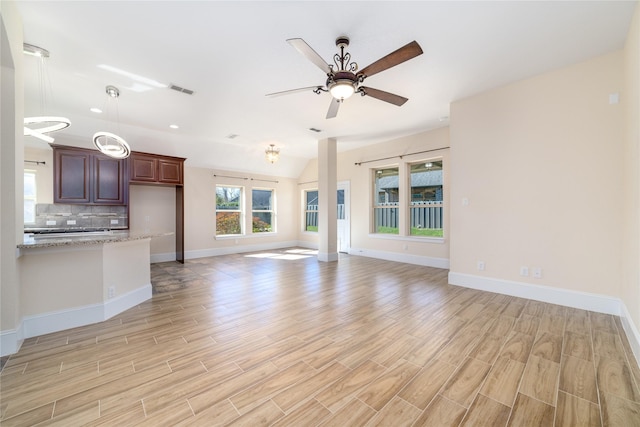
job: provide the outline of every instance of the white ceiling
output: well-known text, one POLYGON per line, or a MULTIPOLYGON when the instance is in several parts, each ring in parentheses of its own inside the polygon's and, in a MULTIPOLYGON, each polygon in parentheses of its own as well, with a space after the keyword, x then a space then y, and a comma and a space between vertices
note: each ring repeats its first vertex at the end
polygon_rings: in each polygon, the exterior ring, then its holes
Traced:
POLYGON ((70 117, 73 126, 56 134, 56 143, 90 147, 92 134, 100 129, 118 133, 130 143, 132 150, 187 157, 187 165, 291 177, 297 177, 309 159, 317 156, 317 140, 335 136, 339 152, 446 125, 450 102, 499 86, 622 48, 636 2, 417 2, 343 1, 339 2, 149 1, 17 1, 24 25, 24 41, 51 51, 45 70, 50 82, 39 83, 37 58, 24 55, 26 116, 47 114, 70 117), (324 119, 331 95, 307 92, 272 98, 267 93, 324 84, 324 74, 284 40, 301 37, 331 64, 337 36, 346 35, 352 40, 348 50, 361 68, 415 39, 422 47, 425 54, 367 79, 365 85, 410 98, 402 108, 368 97, 355 96, 345 101, 335 119, 324 119), (163 87, 155 87, 98 66, 105 65, 166 85, 170 83, 196 91, 192 97, 163 87), (106 107, 105 86, 114 84, 122 92, 117 102, 118 121, 112 104, 101 116, 89 111, 90 107, 106 107), (281 160, 273 165, 264 161, 264 148, 272 143, 281 148, 281 160), (42 93, 51 92, 43 108, 42 93), (177 131, 169 128, 170 123, 181 126, 177 131), (310 132, 310 127, 321 129, 321 133, 310 132))

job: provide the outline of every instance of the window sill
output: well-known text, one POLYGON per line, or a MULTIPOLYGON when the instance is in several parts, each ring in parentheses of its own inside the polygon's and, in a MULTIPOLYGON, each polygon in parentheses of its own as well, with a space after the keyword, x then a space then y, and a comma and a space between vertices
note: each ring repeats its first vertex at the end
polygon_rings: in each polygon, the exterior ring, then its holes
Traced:
POLYGON ((416 243, 427 243, 444 244, 447 240, 443 237, 429 237, 407 236, 403 236, 392 234, 385 234, 371 233, 367 235, 369 238, 389 240, 404 241, 410 241, 416 243))

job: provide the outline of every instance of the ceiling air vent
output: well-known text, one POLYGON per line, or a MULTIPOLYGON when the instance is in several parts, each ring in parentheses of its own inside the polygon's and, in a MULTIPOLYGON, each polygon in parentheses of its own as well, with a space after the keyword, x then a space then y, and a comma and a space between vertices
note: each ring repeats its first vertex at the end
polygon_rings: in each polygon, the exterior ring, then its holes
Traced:
POLYGON ((314 127, 310 128, 309 129, 309 130, 317 133, 321 132, 321 130, 316 128, 312 128, 314 127))
POLYGON ((170 84, 169 88, 176 91, 184 93, 189 95, 193 95, 194 93, 194 91, 189 89, 183 88, 179 86, 172 84, 170 84))
POLYGON ((227 139, 234 139, 238 137, 239 135, 231 133, 226 136, 227 139))

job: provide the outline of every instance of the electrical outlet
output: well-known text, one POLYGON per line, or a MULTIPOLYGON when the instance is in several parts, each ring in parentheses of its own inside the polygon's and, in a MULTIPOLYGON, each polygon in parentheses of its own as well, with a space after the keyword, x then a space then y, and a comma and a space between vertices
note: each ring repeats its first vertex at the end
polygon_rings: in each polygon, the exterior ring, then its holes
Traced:
POLYGON ((529 274, 529 270, 527 266, 521 266, 520 269, 520 275, 523 276, 528 276, 529 274))
POLYGON ((76 220, 67 220, 67 225, 76 225, 76 220))
POLYGON ((54 220, 47 220, 46 223, 47 226, 52 225, 56 225, 56 221, 54 220))
POLYGON ((533 277, 538 279, 542 278, 542 268, 538 267, 534 267, 533 270, 533 277))
POLYGON ((118 219, 111 219, 110 222, 111 225, 117 225, 119 221, 118 219))
POLYGON ((108 298, 114 298, 115 296, 115 288, 114 286, 110 286, 108 289, 108 298))
POLYGON ((484 271, 485 269, 485 262, 483 261, 478 261, 477 264, 477 269, 480 271, 484 271))

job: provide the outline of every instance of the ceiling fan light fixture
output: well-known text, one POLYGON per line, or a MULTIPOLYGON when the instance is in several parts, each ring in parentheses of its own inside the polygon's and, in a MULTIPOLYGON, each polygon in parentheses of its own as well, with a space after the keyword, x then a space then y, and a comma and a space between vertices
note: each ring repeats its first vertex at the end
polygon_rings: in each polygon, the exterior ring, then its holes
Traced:
POLYGON ((335 82, 330 88, 329 90, 332 96, 336 99, 341 100, 341 101, 350 97, 355 93, 355 88, 353 82, 346 80, 341 80, 335 82))
POLYGON ((270 144, 270 146, 266 148, 265 153, 266 160, 273 164, 274 163, 279 159, 279 155, 280 149, 276 147, 275 146, 274 144, 270 144))
POLYGON ((338 71, 328 79, 327 86, 331 95, 336 99, 341 101, 350 97, 356 92, 357 80, 356 76, 352 72, 346 71, 338 71))

